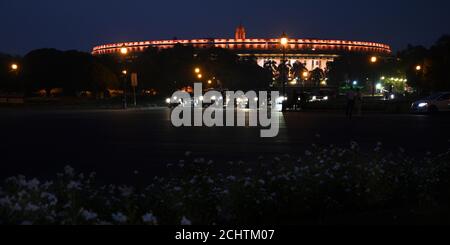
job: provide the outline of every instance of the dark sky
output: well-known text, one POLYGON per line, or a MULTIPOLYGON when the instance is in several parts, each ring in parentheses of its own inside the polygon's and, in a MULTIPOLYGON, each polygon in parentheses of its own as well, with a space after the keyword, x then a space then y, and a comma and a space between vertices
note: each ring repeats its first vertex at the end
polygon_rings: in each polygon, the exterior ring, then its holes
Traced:
POLYGON ((256 1, 242 0, 202 1, 160 0, 108 0, 0 0, 0 52, 23 55, 33 49, 51 47, 65 50, 70 49, 89 51, 93 45, 111 42, 148 40, 157 39, 215 37, 231 37, 236 26, 241 22, 245 24, 249 37, 278 37, 284 30, 292 37, 313 37, 329 39, 346 39, 384 42, 391 45, 397 50, 405 47, 408 43, 430 45, 443 34, 450 34, 450 0, 374 0, 370 1, 328 0, 291 1, 263 0, 256 1))

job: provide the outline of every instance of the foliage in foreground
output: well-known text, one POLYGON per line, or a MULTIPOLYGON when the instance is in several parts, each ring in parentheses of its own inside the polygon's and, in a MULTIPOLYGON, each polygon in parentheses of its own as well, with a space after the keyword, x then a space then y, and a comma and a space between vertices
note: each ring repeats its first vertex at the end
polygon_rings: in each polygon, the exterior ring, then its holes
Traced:
POLYGON ((23 176, 7 178, 0 190, 0 224, 146 224, 150 225, 165 224, 290 224, 348 222, 368 222, 395 223, 396 219, 421 217, 423 210, 435 210, 449 205, 450 151, 439 155, 427 154, 421 161, 407 156, 402 148, 394 153, 383 152, 381 143, 370 153, 363 153, 356 142, 352 142, 348 148, 314 146, 299 157, 287 155, 268 159, 261 157, 253 163, 229 162, 225 165, 192 157, 188 151, 185 160, 167 166, 172 171, 169 177, 154 178, 148 186, 129 186, 101 185, 95 181, 95 173, 88 175, 78 174, 69 166, 53 181, 43 182, 36 179, 27 179, 23 176))

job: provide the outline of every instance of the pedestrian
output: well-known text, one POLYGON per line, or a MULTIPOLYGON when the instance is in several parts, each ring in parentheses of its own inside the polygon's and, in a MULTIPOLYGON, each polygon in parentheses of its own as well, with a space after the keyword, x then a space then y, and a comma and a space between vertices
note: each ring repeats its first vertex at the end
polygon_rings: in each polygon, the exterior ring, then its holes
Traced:
POLYGON ((347 93, 347 101, 346 114, 347 118, 352 119, 353 112, 355 104, 355 99, 356 95, 354 90, 352 86, 349 91, 347 93))
POLYGON ((363 102, 361 90, 358 88, 356 91, 356 96, 355 100, 356 106, 356 111, 358 116, 362 116, 362 106, 363 102))

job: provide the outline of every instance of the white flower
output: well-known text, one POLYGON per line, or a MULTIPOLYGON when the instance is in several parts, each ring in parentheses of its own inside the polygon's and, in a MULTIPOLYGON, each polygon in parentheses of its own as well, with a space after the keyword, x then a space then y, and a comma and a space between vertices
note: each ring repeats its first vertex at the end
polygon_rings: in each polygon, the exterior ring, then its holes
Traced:
POLYGON ((58 201, 58 200, 56 196, 52 194, 47 192, 43 192, 41 195, 41 198, 46 198, 50 204, 52 206, 56 205, 58 201))
POLYGON ((67 184, 67 189, 72 190, 72 189, 76 189, 80 190, 81 188, 81 183, 79 182, 74 181, 70 181, 68 185, 67 184))
POLYGON ((205 163, 205 159, 203 158, 196 158, 195 160, 194 158, 194 163, 198 164, 202 164, 205 163))
POLYGON ((120 212, 112 214, 112 219, 116 222, 120 223, 124 223, 127 222, 127 218, 128 220, 127 215, 126 217, 123 213, 120 212))
POLYGON ((251 182, 248 180, 246 180, 244 184, 245 187, 251 186, 251 182))
POLYGON ((68 166, 67 165, 64 169, 64 173, 67 175, 72 176, 74 175, 74 169, 72 167, 68 166))
POLYGON ((48 181, 44 183, 41 187, 45 190, 49 189, 53 184, 53 182, 49 181, 48 181))
POLYGON ((97 219, 98 215, 94 212, 82 209, 81 214, 82 217, 87 221, 89 221, 97 219))
POLYGON ((121 193, 122 196, 124 197, 128 197, 132 195, 134 190, 133 189, 132 187, 122 186, 118 188, 121 193))
POLYGON ((12 204, 11 200, 9 196, 7 196, 0 199, 0 206, 10 206, 12 204))
POLYGON ((91 179, 95 178, 96 174, 96 172, 91 172, 89 176, 90 180, 91 179))
POLYGON ((37 190, 39 186, 40 182, 37 179, 33 179, 29 181, 26 186, 27 186, 28 189, 33 190, 37 190))
POLYGON ((22 207, 17 203, 16 202, 12 209, 14 211, 20 211, 18 212, 22 211, 22 207))
POLYGON ((40 209, 39 208, 39 207, 31 203, 28 203, 26 207, 25 206, 25 211, 29 211, 34 212, 40 209))
POLYGON ((192 222, 184 216, 183 216, 181 220, 181 223, 179 223, 183 226, 188 226, 192 225, 192 222))
POLYGON ((143 214, 142 219, 144 223, 156 225, 157 223, 157 219, 152 213, 148 213, 144 215, 143 214))
POLYGON ((234 176, 229 176, 228 175, 227 180, 232 181, 236 181, 236 177, 234 176))

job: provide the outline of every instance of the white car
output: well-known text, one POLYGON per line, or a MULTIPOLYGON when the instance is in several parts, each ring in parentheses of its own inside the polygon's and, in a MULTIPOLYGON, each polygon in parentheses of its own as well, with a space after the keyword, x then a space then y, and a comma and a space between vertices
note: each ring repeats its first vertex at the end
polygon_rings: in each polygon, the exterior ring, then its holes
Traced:
POLYGON ((450 92, 440 92, 442 93, 437 93, 430 96, 421 100, 417 101, 412 104, 411 110, 412 112, 421 113, 432 113, 446 111, 450 111, 450 92))

